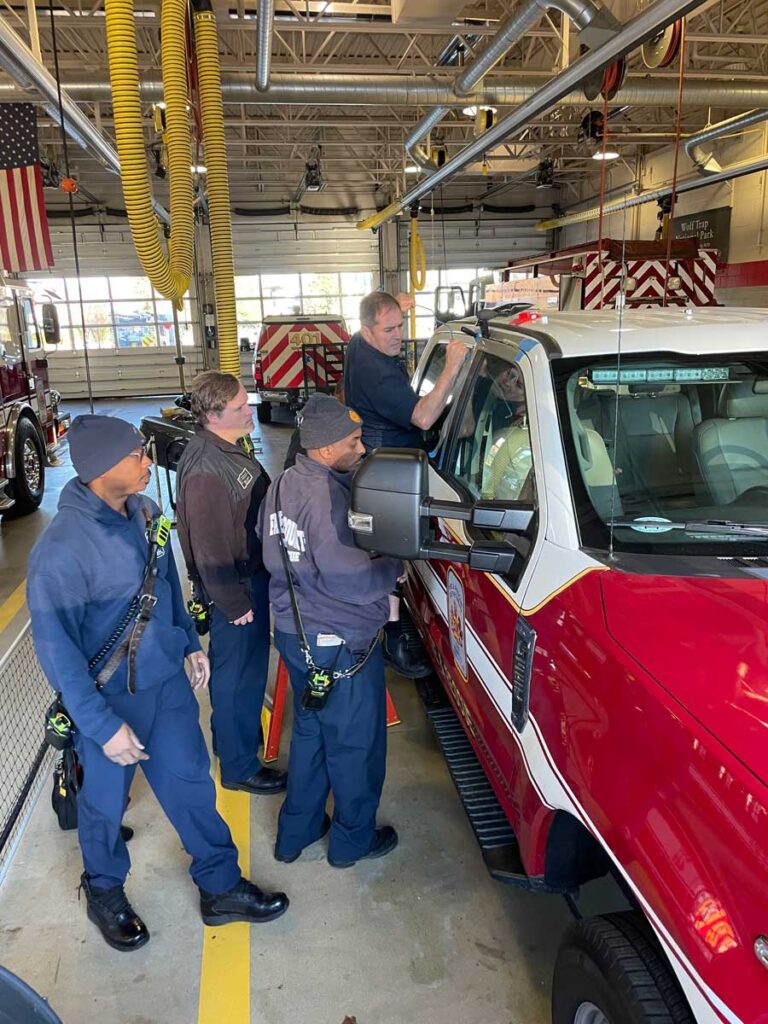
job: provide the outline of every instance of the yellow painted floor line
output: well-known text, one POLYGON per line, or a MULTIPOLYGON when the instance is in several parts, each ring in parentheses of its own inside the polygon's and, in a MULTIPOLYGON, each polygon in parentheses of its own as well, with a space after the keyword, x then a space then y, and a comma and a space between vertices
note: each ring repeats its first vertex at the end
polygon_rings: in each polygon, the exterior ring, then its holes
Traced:
MULTIPOLYGON (((201 966, 198 1024, 250 1024, 250 941, 251 925, 244 923, 236 923, 217 928, 205 927, 201 966)), ((242 874, 250 878, 250 794, 222 789, 217 768, 216 777, 217 807, 229 826, 233 840, 239 851, 239 863, 242 874)))
POLYGON ((23 581, 12 593, 0 607, 0 632, 2 632, 11 622, 24 605, 25 601, 25 591, 26 581, 23 581))

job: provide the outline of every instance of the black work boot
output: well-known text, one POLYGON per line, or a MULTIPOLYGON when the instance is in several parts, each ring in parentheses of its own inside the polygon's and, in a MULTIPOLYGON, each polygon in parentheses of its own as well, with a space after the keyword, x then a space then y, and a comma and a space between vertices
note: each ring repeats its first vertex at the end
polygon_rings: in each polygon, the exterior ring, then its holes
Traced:
POLYGON ((386 825, 375 830, 373 839, 368 851, 355 860, 343 861, 333 860, 329 855, 328 862, 333 868, 347 868, 352 866, 362 859, 377 859, 385 856, 397 847, 399 839, 398 834, 392 826, 386 825))
POLYGON ((243 791, 255 795, 274 795, 285 791, 287 786, 287 772, 282 770, 263 766, 247 779, 233 782, 221 782, 223 789, 243 791))
POLYGON ((81 888, 85 892, 87 903, 87 916, 97 926, 108 945, 119 951, 130 951, 140 948, 149 941, 150 935, 146 926, 130 905, 122 885, 115 886, 107 889, 96 889, 91 886, 89 876, 84 872, 81 877, 81 888))
POLYGON ((393 669, 401 675, 407 678, 419 678, 429 675, 432 669, 423 646, 416 630, 401 621, 387 622, 384 628, 383 653, 385 662, 393 669))
POLYGON ((282 892, 272 893, 264 892, 247 879, 241 878, 234 888, 220 895, 200 890, 200 906, 202 919, 206 925, 217 926, 235 922, 262 923, 274 920, 279 917, 288 909, 289 898, 282 892))

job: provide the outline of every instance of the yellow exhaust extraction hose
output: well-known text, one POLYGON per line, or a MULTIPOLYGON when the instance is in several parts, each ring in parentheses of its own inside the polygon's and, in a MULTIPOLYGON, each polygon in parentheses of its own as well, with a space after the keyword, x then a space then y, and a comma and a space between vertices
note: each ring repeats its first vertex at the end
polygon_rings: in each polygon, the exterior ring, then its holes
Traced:
POLYGON ((186 0, 163 0, 161 22, 163 79, 166 108, 166 141, 169 157, 171 232, 168 258, 164 251, 152 205, 152 194, 143 132, 133 4, 132 0, 106 0, 105 12, 116 138, 126 210, 135 246, 141 265, 155 288, 179 308, 190 281, 193 265, 193 204, 191 179, 189 117, 187 107, 186 49, 185 34, 186 0))
POLYGON ((418 224, 418 211, 411 213, 409 247, 409 262, 410 294, 412 301, 410 313, 410 337, 414 338, 416 334, 416 322, 415 293, 424 289, 426 284, 426 258, 422 240, 419 233, 418 224))
POLYGON ((225 140, 220 68, 215 17, 207 0, 193 0, 196 57, 207 174, 207 195, 209 211, 214 284, 219 347, 219 369, 240 378, 240 359, 238 346, 234 280, 234 267, 229 186, 225 140))

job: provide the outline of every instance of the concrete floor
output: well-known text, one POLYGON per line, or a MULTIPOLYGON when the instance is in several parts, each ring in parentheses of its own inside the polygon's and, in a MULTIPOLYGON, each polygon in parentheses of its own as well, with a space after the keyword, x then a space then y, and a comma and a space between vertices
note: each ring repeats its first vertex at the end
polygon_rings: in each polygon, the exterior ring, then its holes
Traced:
MULTIPOLYGON (((340 872, 326 865, 323 843, 312 848, 293 865, 279 865, 271 855, 280 798, 251 798, 251 876, 263 886, 286 889, 293 901, 289 912, 277 922, 250 929, 250 1020, 255 1024, 341 1024, 349 1017, 362 1024, 544 1024, 549 1020, 549 987, 556 949, 571 916, 562 898, 524 893, 495 883, 488 876, 470 828, 411 683, 393 676, 389 687, 403 722, 389 730, 390 752, 380 820, 397 826, 401 845, 389 857, 340 872)), ((196 912, 196 891, 186 872, 188 859, 139 772, 126 819, 137 831, 130 848, 135 864, 127 884, 128 894, 153 933, 148 947, 126 956, 109 950, 88 920, 76 894, 81 865, 75 834, 60 832, 50 809, 47 786, 0 892, 0 962, 45 995, 66 1024, 243 1024, 228 1013, 198 1015, 203 927, 196 912)), ((50 471, 44 509, 25 520, 3 524, 0 551, 0 606, 22 581, 29 549, 55 510, 58 491, 71 474, 65 452, 61 468, 50 471)), ((290 433, 288 422, 255 428, 263 439, 263 462, 271 473, 279 472, 290 433)), ((155 402, 98 403, 135 421, 157 406, 155 402)), ((0 634, 0 650, 22 617, 0 634)), ((287 731, 283 737, 280 762, 287 760, 287 731)))

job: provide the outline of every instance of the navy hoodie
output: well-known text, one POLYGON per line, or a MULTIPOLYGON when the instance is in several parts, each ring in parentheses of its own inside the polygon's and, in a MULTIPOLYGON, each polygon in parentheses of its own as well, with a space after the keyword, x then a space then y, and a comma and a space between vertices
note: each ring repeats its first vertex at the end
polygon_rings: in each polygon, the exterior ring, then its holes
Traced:
MULTIPOLYGON (((303 625, 309 640, 319 633, 337 634, 354 650, 364 649, 389 618, 389 595, 403 571, 402 562, 388 557, 374 558, 356 546, 347 521, 352 474, 336 472, 303 455, 297 455, 295 466, 281 474, 279 496, 285 537, 303 625)), ((297 634, 279 542, 275 504, 276 480, 271 485, 261 506, 258 529, 261 537, 264 562, 271 575, 270 596, 276 627, 286 633, 297 634)))
MULTIPOLYGON (((122 619, 143 578, 148 552, 144 506, 154 515, 159 508, 143 494, 128 497, 126 517, 113 510, 76 477, 68 482, 61 493, 58 513, 34 547, 28 565, 27 597, 36 652, 49 683, 62 693, 63 701, 81 733, 103 746, 118 730, 123 722, 111 709, 108 696, 127 689, 127 667, 125 659, 100 693, 86 667, 122 619)), ((158 599, 136 656, 136 691, 156 687, 182 670, 184 656, 201 649, 192 621, 186 612, 170 542, 159 552, 155 595, 158 599)))

